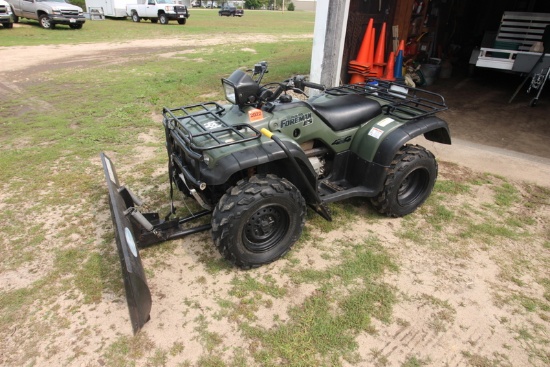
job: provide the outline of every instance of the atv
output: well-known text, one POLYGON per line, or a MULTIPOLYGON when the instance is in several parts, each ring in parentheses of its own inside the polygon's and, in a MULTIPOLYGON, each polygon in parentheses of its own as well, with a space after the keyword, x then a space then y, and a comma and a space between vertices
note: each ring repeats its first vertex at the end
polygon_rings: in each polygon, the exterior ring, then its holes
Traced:
POLYGON ((137 208, 142 203, 128 188, 120 185, 113 163, 105 154, 101 155, 109 193, 109 199, 134 332, 138 331, 150 317, 151 297, 137 248, 210 229, 214 244, 224 258, 240 268, 248 269, 272 262, 287 253, 300 236, 305 223, 307 206, 327 220, 331 220, 328 203, 356 197, 368 198, 378 212, 391 217, 400 217, 413 212, 428 198, 436 181, 438 166, 433 154, 421 146, 407 143, 416 136, 423 135, 428 140, 446 144, 452 143, 446 122, 434 116, 447 108, 444 98, 438 94, 383 80, 368 80, 364 83, 339 86, 327 89, 322 85, 310 82, 303 76, 295 76, 282 82, 260 83, 268 71, 267 62, 260 62, 250 71, 237 70, 221 81, 228 104, 210 102, 163 109, 163 124, 165 133, 171 196, 175 186, 185 197, 194 199, 202 209, 184 218, 175 217, 173 201, 170 212, 163 220, 158 213, 141 213, 137 208), (188 227, 188 223, 208 215, 211 223, 188 227), (307 97, 306 91, 317 90, 316 96, 307 97))

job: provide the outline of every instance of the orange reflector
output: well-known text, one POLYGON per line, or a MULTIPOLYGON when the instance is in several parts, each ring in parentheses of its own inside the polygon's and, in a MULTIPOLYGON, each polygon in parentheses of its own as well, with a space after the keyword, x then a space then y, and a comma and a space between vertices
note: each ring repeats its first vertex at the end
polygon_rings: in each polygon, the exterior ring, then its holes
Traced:
POLYGON ((263 119, 263 111, 259 109, 253 109, 249 111, 248 110, 249 119, 251 122, 255 122, 263 119))

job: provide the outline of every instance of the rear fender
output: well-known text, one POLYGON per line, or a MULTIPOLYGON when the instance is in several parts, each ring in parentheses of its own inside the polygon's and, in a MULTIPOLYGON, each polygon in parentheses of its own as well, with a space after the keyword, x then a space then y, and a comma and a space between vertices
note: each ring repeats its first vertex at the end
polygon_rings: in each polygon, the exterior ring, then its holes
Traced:
POLYGON ((449 130, 446 122, 436 117, 430 117, 420 120, 412 120, 404 123, 389 116, 380 116, 360 128, 356 133, 349 150, 365 161, 388 167, 398 149, 408 141, 422 134, 429 140, 445 144, 451 144, 451 140, 449 130))
POLYGON ((446 122, 436 117, 429 117, 422 120, 407 122, 391 132, 381 143, 378 148, 373 159, 373 163, 387 167, 390 165, 397 151, 410 140, 422 134, 428 140, 444 144, 451 145, 451 139, 449 129, 446 122))
POLYGON ((399 149, 409 141, 414 138, 423 134, 426 139, 432 141, 444 144, 451 144, 450 132, 446 122, 436 117, 429 117, 422 120, 412 120, 403 124, 391 118, 388 117, 378 121, 374 124, 369 124, 356 134, 352 143, 351 150, 358 158, 357 164, 361 165, 360 161, 365 162, 368 168, 366 185, 371 189, 377 192, 381 190, 385 179, 387 170, 399 149))

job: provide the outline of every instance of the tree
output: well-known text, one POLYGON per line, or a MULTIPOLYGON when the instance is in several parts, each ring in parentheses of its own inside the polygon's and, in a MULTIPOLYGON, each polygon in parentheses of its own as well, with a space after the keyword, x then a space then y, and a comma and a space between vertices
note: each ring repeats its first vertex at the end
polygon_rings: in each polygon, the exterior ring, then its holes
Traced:
POLYGON ((246 0, 245 3, 245 7, 249 9, 259 9, 268 1, 266 0, 246 0))

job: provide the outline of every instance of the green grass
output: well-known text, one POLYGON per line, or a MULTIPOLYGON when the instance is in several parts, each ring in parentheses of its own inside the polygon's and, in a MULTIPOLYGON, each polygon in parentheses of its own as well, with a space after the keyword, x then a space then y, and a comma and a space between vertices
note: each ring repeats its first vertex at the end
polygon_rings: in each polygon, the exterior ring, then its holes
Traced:
POLYGON ((19 27, 15 27, 9 31, 3 31, 1 46, 22 46, 64 44, 76 44, 102 42, 120 42, 137 39, 151 39, 151 47, 155 47, 154 40, 161 38, 194 38, 198 40, 213 34, 230 37, 240 34, 263 34, 276 35, 283 34, 287 35, 313 33, 314 17, 314 12, 283 12, 245 10, 245 14, 242 18, 222 17, 218 16, 217 10, 200 10, 190 9, 190 17, 185 25, 181 26, 175 22, 171 22, 167 25, 153 24, 147 20, 136 24, 129 19, 121 20, 87 21, 81 30, 74 30, 64 26, 58 26, 52 30, 41 29, 37 21, 22 19, 19 27))
POLYGON ((375 318, 388 323, 396 298, 392 288, 377 280, 385 270, 397 270, 376 239, 372 238, 362 243, 345 243, 338 246, 341 250, 339 257, 340 261, 324 270, 300 270, 290 271, 296 284, 305 283, 320 284, 318 290, 301 304, 289 310, 290 320, 268 329, 257 326, 247 326, 242 329, 248 337, 259 342, 260 346, 254 353, 254 357, 258 363, 268 366, 275 366, 279 360, 286 365, 317 366, 341 366, 341 358, 350 362, 356 361, 357 344, 354 337, 361 332, 375 333, 370 319, 375 318))

